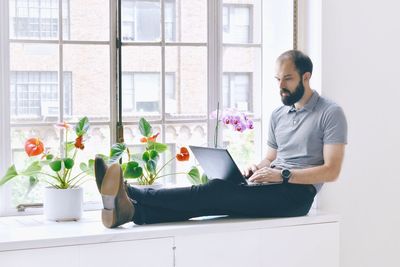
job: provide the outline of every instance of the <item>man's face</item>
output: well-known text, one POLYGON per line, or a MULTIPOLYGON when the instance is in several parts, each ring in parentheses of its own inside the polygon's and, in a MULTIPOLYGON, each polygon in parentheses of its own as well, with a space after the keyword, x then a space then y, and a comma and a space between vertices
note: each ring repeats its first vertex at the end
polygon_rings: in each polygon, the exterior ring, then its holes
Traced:
POLYGON ((277 63, 275 79, 276 78, 279 84, 281 99, 284 105, 291 106, 297 102, 303 97, 304 93, 304 86, 301 78, 294 65, 291 60, 286 60, 277 63))

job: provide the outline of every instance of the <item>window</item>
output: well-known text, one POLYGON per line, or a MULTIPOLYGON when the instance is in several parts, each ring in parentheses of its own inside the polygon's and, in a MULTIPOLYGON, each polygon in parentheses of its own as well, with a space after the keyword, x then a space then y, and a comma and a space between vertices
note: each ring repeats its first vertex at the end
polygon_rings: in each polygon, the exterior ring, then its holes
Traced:
MULTIPOLYGON (((122 41, 149 41, 160 40, 161 38, 160 20, 161 16, 160 1, 148 0, 122 0, 122 41)), ((166 41, 175 41, 175 1, 165 1, 165 37, 166 41)))
POLYGON ((252 30, 251 25, 252 27, 251 19, 252 5, 226 4, 224 4, 223 9, 223 36, 224 42, 231 43, 252 43, 252 38, 251 34, 252 30))
MULTIPOLYGON (((42 72, 36 71, 13 71, 10 75, 10 86, 11 116, 20 118, 27 117, 35 117, 44 120, 48 117, 54 116, 57 117, 58 115, 59 96, 58 91, 58 79, 56 71, 48 71, 42 72)), ((65 115, 71 115, 71 95, 72 77, 71 73, 64 73, 64 82, 65 102, 64 111, 65 115)))
MULTIPOLYGON (((129 73, 124 72, 122 76, 123 92, 122 100, 123 104, 123 110, 126 114, 135 112, 146 113, 159 112, 159 105, 161 92, 160 91, 160 73, 129 73)), ((166 113, 172 113, 174 110, 175 92, 175 78, 173 73, 167 73, 165 78, 166 104, 166 113)))
MULTIPOLYGON (((170 154, 163 155, 166 161, 182 146, 190 144, 204 146, 213 144, 214 121, 209 118, 209 113, 217 108, 218 101, 224 107, 234 107, 251 116, 255 123, 255 130, 244 135, 220 128, 220 145, 226 144, 239 166, 260 159, 265 146, 264 125, 265 107, 272 107, 261 102, 264 97, 261 90, 264 77, 274 76, 267 69, 263 70, 261 63, 266 57, 270 64, 278 52, 291 48, 291 43, 281 42, 275 46, 270 45, 280 39, 273 34, 286 22, 287 31, 279 31, 279 35, 292 39, 291 0, 280 1, 270 0, 222 1, 222 11, 220 1, 200 0, 187 1, 179 0, 121 0, 121 48, 115 48, 117 19, 112 15, 117 13, 117 1, 107 0, 86 1, 76 0, 9 0, 0 2, 0 8, 6 16, 0 16, 0 54, 5 47, 5 58, 1 53, 0 77, 9 77, 10 84, 0 78, 0 84, 7 90, 6 98, 0 98, 0 123, 0 147, 8 149, 3 154, 0 149, 0 170, 4 170, 12 162, 19 163, 24 156, 23 147, 26 137, 39 136, 47 146, 57 153, 62 153, 62 133, 52 125, 59 121, 74 123, 84 116, 88 116, 91 123, 89 138, 79 160, 88 160, 98 153, 108 154, 111 144, 117 141, 116 125, 120 121, 123 125, 124 140, 134 154, 140 150, 139 117, 145 117, 160 134, 158 140, 169 145, 170 154), (121 52, 121 76, 117 75, 117 52, 121 52), (283 2, 286 16, 270 11, 281 7, 283 2), (122 79, 122 95, 117 95, 118 76, 122 79), (278 20, 278 24, 262 24, 267 20, 278 20), (3 32, 8 29, 11 36, 4 36, 3 32), (119 103, 123 109, 118 113, 119 103), (222 25, 214 22, 223 21, 222 25)), ((0 215, 17 214, 15 207, 18 203, 41 202, 42 194, 40 187, 26 194, 29 183, 29 179, 16 181, 0 189, 0 215)), ((94 181, 89 181, 85 186, 84 200, 86 204, 99 203, 100 198, 94 181)), ((186 171, 195 161, 168 165, 168 172, 186 171)), ((185 176, 169 177, 165 182, 179 184, 189 184, 185 176)))
MULTIPOLYGON (((10 38, 27 39, 58 39, 58 32, 59 0, 12 0, 10 3, 10 38)), ((68 17, 69 1, 63 0, 63 13, 67 16, 63 19, 64 31, 64 40, 69 34, 69 21, 68 17)))
POLYGON ((252 105, 252 98, 251 77, 251 73, 223 73, 223 90, 224 108, 236 108, 237 110, 247 112, 245 111, 253 112, 252 105))

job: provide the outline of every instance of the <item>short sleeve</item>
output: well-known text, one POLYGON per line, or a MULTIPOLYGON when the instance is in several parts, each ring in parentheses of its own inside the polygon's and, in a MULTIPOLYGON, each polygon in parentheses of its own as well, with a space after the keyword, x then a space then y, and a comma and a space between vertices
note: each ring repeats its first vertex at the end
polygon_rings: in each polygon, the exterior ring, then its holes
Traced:
POLYGON ((335 105, 327 109, 325 116, 323 118, 323 144, 347 144, 347 123, 345 115, 341 107, 335 105))
POLYGON ((277 149, 278 147, 276 140, 275 133, 275 129, 276 123, 274 114, 276 113, 274 112, 273 112, 270 119, 269 125, 268 140, 267 142, 268 146, 274 149, 277 149))

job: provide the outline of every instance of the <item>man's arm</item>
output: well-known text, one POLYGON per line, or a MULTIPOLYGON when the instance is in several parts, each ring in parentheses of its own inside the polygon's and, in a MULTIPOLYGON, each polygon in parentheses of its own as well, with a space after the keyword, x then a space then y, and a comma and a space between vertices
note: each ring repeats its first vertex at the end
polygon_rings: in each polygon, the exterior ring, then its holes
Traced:
MULTIPOLYGON (((291 170, 292 175, 289 181, 290 183, 307 184, 316 184, 326 182, 335 181, 339 175, 344 156, 344 152, 345 144, 325 144, 323 150, 324 164, 320 166, 303 169, 295 169, 291 170)), ((269 165, 263 165, 263 167, 258 169, 249 179, 251 181, 256 183, 271 182, 277 182, 282 181, 280 170, 269 168, 269 165)), ((268 157, 260 163, 268 163, 268 157)))
POLYGON ((330 182, 334 181, 338 178, 341 168, 344 156, 345 146, 344 144, 324 144, 323 150, 324 164, 320 166, 310 168, 302 169, 298 169, 292 170, 292 176, 289 181, 291 183, 310 184, 314 184, 326 182, 330 182))
POLYGON ((267 152, 265 158, 257 164, 253 164, 243 171, 243 175, 247 177, 249 177, 258 170, 263 168, 266 167, 270 167, 271 162, 276 159, 277 154, 277 150, 272 148, 268 146, 267 148, 267 152))

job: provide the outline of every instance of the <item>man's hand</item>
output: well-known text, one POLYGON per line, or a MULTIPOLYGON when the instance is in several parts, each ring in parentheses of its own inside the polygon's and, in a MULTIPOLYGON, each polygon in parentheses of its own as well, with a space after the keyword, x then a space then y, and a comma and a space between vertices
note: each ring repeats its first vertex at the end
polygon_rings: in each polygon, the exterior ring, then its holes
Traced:
POLYGON ((254 164, 252 164, 242 171, 242 174, 247 178, 248 178, 254 174, 258 169, 258 167, 254 164))
POLYGON ((254 174, 248 179, 250 182, 257 183, 280 182, 284 181, 283 180, 281 176, 281 171, 279 170, 267 167, 264 167, 254 172, 254 174))

